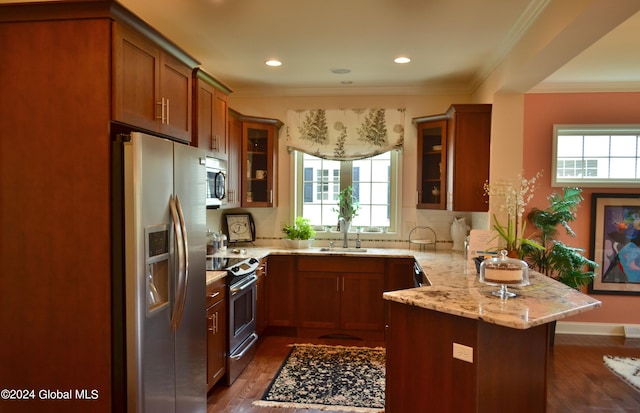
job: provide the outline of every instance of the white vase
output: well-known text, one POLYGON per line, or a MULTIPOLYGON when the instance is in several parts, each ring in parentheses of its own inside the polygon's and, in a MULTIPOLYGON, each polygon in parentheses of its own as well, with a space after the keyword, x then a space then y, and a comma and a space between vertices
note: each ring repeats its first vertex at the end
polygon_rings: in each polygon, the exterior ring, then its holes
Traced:
POLYGON ((464 251, 464 241, 467 235, 468 227, 465 222, 465 218, 463 217, 461 218, 454 218, 451 227, 451 236, 453 243, 452 251, 464 251))

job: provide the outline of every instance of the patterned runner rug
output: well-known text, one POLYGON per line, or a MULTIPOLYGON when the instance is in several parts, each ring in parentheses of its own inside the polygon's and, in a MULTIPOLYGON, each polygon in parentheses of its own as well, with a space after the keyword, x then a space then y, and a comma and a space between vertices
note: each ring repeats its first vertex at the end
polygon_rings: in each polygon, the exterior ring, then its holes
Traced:
POLYGON ((359 412, 383 412, 385 398, 385 350, 381 348, 354 347, 302 344, 294 344, 292 350, 260 400, 252 402, 256 406, 299 408, 325 410, 359 412))
POLYGON ((638 391, 640 391, 640 359, 632 357, 622 357, 605 355, 603 358, 604 364, 613 372, 638 391))

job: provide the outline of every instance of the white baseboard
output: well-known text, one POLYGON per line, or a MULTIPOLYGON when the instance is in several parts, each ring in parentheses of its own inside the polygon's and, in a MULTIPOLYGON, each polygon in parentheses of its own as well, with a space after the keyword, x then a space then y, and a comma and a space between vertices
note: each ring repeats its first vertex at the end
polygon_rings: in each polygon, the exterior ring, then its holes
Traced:
MULTIPOLYGON (((556 327, 556 334, 596 335, 621 336, 625 337, 625 326, 627 331, 639 331, 640 325, 636 324, 628 324, 602 323, 574 322, 568 322, 558 321, 556 327)), ((635 336, 631 335, 626 338, 635 338, 635 336)))

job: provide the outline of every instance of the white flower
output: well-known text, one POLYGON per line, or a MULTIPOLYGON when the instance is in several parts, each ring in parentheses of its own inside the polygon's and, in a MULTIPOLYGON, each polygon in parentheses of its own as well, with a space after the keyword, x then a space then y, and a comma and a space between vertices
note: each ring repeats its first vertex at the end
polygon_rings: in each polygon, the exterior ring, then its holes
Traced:
POLYGON ((523 173, 519 173, 515 184, 510 180, 501 180, 494 184, 484 183, 485 195, 497 198, 501 198, 502 202, 499 206, 499 211, 507 213, 507 226, 500 225, 494 213, 494 226, 501 238, 505 240, 507 244, 507 249, 519 250, 524 230, 524 222, 522 218, 524 214, 526 205, 533 199, 537 180, 543 175, 541 170, 528 180, 524 177, 523 173))

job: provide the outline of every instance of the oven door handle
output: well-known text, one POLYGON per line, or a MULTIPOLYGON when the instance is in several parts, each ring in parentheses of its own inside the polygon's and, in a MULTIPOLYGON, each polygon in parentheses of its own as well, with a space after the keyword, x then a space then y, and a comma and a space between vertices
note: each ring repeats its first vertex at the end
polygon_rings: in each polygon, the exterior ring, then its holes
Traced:
POLYGON ((256 274, 252 274, 252 275, 248 277, 244 280, 237 286, 232 286, 230 289, 230 293, 232 296, 248 288, 257 281, 258 278, 256 274))
POLYGON ((249 337, 243 344, 243 348, 244 347, 240 353, 232 355, 230 358, 236 360, 242 358, 258 339, 258 335, 254 332, 249 337))

